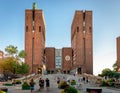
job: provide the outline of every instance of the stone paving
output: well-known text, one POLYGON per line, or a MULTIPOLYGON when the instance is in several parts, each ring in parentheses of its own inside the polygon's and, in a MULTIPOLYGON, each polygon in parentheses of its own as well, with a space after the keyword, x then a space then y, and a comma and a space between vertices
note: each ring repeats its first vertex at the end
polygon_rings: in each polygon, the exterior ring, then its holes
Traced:
MULTIPOLYGON (((77 79, 78 81, 79 77, 78 76, 68 75, 58 74, 54 74, 52 75, 47 75, 43 76, 44 79, 48 77, 50 80, 50 89, 48 90, 45 89, 47 88, 42 89, 39 91, 38 79, 37 78, 36 83, 34 93, 60 93, 61 90, 60 89, 59 90, 56 82, 56 78, 59 76, 61 79, 62 81, 63 75, 65 79, 69 78, 70 79, 75 79, 77 82, 78 83, 77 79)), ((21 85, 18 85, 14 86, 7 86, 8 90, 8 92, 6 93, 30 93, 30 90, 23 90, 21 89, 21 85)), ((97 88, 102 88, 102 93, 120 93, 120 89, 110 88, 103 87, 99 87, 97 88)), ((82 91, 82 93, 87 93, 86 90, 86 88, 92 87, 96 87, 92 85, 94 84, 82 83, 82 85, 78 87, 77 86, 78 90, 82 91)))

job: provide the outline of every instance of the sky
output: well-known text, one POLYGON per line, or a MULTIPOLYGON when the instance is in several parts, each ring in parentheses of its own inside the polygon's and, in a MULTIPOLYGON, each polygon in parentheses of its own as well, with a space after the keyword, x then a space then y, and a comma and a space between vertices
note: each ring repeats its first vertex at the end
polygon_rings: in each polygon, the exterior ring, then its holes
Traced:
POLYGON ((116 39, 120 34, 120 0, 0 0, 0 50, 5 51, 6 46, 11 45, 17 46, 19 51, 24 50, 24 46, 25 18, 25 9, 32 9, 32 6, 33 2, 36 2, 38 8, 43 10, 46 26, 46 47, 56 47, 54 48, 70 47, 71 45, 71 26, 73 19, 75 11, 76 10, 92 10, 93 14, 93 66, 94 74, 96 75, 100 73, 104 68, 108 68, 112 69, 112 65, 116 62, 116 55, 117 57, 116 50, 116 39))

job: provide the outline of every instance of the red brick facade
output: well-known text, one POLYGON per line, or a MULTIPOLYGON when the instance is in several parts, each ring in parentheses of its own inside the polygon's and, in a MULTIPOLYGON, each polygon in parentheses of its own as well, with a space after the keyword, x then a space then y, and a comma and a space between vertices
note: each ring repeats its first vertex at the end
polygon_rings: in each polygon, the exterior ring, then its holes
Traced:
POLYGON ((26 55, 25 62, 28 62, 26 63, 30 66, 31 70, 30 68, 30 73, 37 72, 39 67, 42 67, 44 59, 44 55, 45 43, 45 24, 42 10, 38 10, 38 9, 36 10, 26 10, 25 13, 25 49, 26 55))
POLYGON ((93 74, 93 53, 92 38, 92 11, 84 11, 86 12, 80 11, 76 11, 74 17, 73 22, 71 28, 71 46, 73 50, 73 65, 76 69, 76 67, 80 69, 80 73, 84 73, 93 74))
POLYGON ((48 73, 54 73, 55 71, 55 48, 51 47, 46 47, 45 49, 46 63, 46 69, 48 73))
POLYGON ((39 69, 44 67, 46 64, 46 69, 48 73, 54 73, 54 72, 56 69, 61 70, 66 73, 69 73, 71 69, 78 68, 78 72, 83 73, 93 74, 93 57, 92 38, 92 11, 84 11, 86 12, 80 11, 76 11, 75 14, 72 24, 71 29, 71 48, 67 47, 66 47, 59 51, 55 50, 55 48, 51 47, 46 47, 45 49, 45 36, 46 34, 44 18, 42 10, 37 9, 33 8, 35 9, 27 10, 25 12, 25 48, 26 56, 25 61, 30 67, 30 73, 37 73, 39 69), (56 54, 58 52, 60 52, 61 56, 56 54))
POLYGON ((118 37, 117 40, 117 65, 119 71, 120 69, 120 37, 118 37))
POLYGON ((72 65, 72 48, 68 47, 64 47, 66 48, 62 48, 62 71, 65 73, 70 73, 70 72, 72 65))

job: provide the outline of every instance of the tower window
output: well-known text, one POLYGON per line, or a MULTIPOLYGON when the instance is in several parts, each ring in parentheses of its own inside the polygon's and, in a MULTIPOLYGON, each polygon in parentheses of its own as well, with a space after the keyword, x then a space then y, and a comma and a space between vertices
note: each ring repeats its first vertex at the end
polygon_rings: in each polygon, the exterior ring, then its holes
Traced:
POLYGON ((92 32, 92 28, 90 26, 89 28, 89 32, 91 33, 92 32))
POLYGON ((85 21, 85 12, 83 12, 83 21, 85 21))
POLYGON ((85 12, 83 12, 83 31, 85 31, 85 12))
POLYGON ((39 26, 39 32, 41 32, 41 26, 39 26))
POLYGON ((77 32, 79 32, 79 27, 77 27, 77 32))
POLYGON ((28 26, 26 26, 26 32, 28 32, 28 26))

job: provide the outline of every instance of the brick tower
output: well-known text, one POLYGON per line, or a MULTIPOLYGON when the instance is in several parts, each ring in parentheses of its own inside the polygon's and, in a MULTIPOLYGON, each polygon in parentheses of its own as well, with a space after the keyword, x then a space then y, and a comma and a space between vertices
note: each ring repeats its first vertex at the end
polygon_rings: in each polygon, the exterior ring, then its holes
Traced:
POLYGON ((70 73, 70 72, 72 65, 72 48, 70 47, 65 47, 63 48, 62 49, 62 69, 63 73, 70 73))
POLYGON ((84 73, 93 74, 93 44, 92 40, 93 42, 92 37, 92 11, 76 11, 74 16, 71 28, 71 46, 73 50, 73 67, 76 68, 77 68, 77 72, 80 74, 84 73))
POLYGON ((45 41, 45 23, 43 13, 43 11, 36 8, 36 4, 34 2, 33 4, 33 9, 27 9, 25 12, 25 48, 26 56, 25 61, 30 67, 30 73, 37 73, 39 68, 42 68, 44 61, 45 56, 44 58, 45 41))
POLYGON ((117 66, 119 73, 120 71, 120 37, 117 37, 116 42, 117 40, 117 66))

